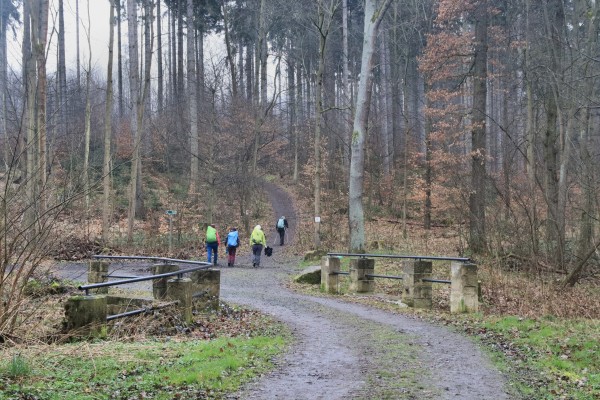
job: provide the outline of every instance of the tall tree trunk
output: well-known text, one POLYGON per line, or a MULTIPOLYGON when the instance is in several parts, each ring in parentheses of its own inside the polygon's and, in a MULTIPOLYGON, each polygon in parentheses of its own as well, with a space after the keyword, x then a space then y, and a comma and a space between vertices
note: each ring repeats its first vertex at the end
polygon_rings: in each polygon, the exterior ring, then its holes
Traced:
POLYGON ((106 101, 105 105, 104 126, 104 143, 103 166, 103 196, 102 219, 102 238, 106 243, 109 239, 111 219, 111 206, 110 202, 111 196, 111 176, 110 172, 111 168, 111 149, 112 127, 113 86, 113 58, 115 14, 115 4, 119 0, 109 0, 110 4, 109 33, 109 54, 107 68, 106 101))
POLYGON ((77 66, 76 67, 77 87, 80 88, 81 84, 81 72, 80 51, 80 33, 79 29, 80 25, 79 2, 79 0, 76 0, 76 62, 77 66))
POLYGON ((128 241, 130 244, 133 240, 133 234, 134 222, 136 215, 136 205, 138 196, 137 189, 137 185, 138 161, 140 157, 140 141, 138 125, 142 122, 138 120, 138 116, 141 112, 142 104, 140 101, 140 81, 139 77, 137 13, 137 4, 136 0, 127 0, 129 62, 129 78, 131 110, 130 121, 130 127, 133 140, 133 147, 130 182, 128 218, 128 241))
MULTIPOLYGON (((91 136, 91 101, 90 97, 91 77, 92 51, 91 46, 90 35, 87 35, 88 53, 88 64, 85 70, 86 85, 85 88, 85 97, 84 148, 83 173, 83 184, 85 207, 85 211, 86 221, 89 220, 90 192, 89 164, 91 136)), ((88 32, 92 30, 90 14, 88 6, 87 10, 88 14, 88 32)), ((89 235, 89 230, 85 233, 89 235)), ((85 227, 88 228, 89 224, 85 227)))
MULTIPOLYGON (((558 90, 555 77, 551 81, 547 82, 547 90, 545 95, 546 107, 546 128, 544 142, 545 186, 548 208, 549 222, 548 229, 550 242, 554 244, 556 253, 556 259, 560 266, 564 266, 564 232, 559 204, 559 179, 560 141, 558 125, 559 114, 558 97, 558 90)), ((560 76, 563 37, 561 32, 564 26, 564 17, 561 0, 550 0, 547 7, 543 10, 546 21, 546 31, 549 42, 550 56, 550 69, 556 76, 560 76)))
POLYGON ((26 160, 24 174, 24 178, 26 194, 30 204, 26 211, 23 221, 24 228, 32 238, 35 233, 35 220, 37 212, 36 182, 34 169, 35 165, 35 142, 36 144, 35 125, 36 121, 35 114, 35 105, 37 81, 36 76, 36 65, 32 45, 35 40, 35 23, 31 1, 25 1, 23 6, 24 22, 23 45, 23 55, 24 81, 26 86, 25 103, 24 124, 26 132, 26 139, 22 146, 26 156, 26 160))
POLYGON ((157 90, 158 112, 162 113, 164 106, 164 87, 163 58, 162 35, 162 19, 161 4, 161 0, 156 0, 157 14, 157 74, 157 86, 158 84, 157 90))
POLYGON ((365 146, 372 89, 372 80, 373 58, 378 28, 386 11, 392 0, 386 0, 377 8, 377 0, 365 0, 364 33, 360 76, 351 143, 351 158, 349 184, 349 225, 350 239, 349 248, 351 252, 363 252, 365 248, 364 219, 364 210, 362 201, 363 193, 363 184, 365 157, 365 146))
POLYGON ((57 68, 58 82, 58 101, 57 105, 58 109, 58 130, 62 136, 65 134, 64 130, 66 129, 66 111, 68 108, 67 104, 68 100, 67 91, 66 68, 66 54, 65 37, 64 14, 64 0, 59 0, 58 19, 59 17, 58 40, 58 64, 57 68))
POLYGON ((196 85, 195 44, 195 26, 193 0, 187 0, 187 69, 188 91, 188 106, 190 129, 189 139, 190 141, 190 175, 189 194, 193 196, 197 195, 197 184, 199 177, 199 148, 198 125, 198 117, 196 85))
POLYGON ((32 34, 31 38, 33 46, 37 79, 35 106, 37 114, 35 141, 28 142, 28 146, 35 147, 37 152, 34 165, 37 172, 31 175, 37 181, 34 185, 34 193, 37 203, 37 212, 41 214, 45 212, 46 204, 45 200, 46 178, 47 159, 46 140, 47 113, 46 108, 47 83, 46 74, 46 49, 48 24, 49 0, 32 1, 32 34))
POLYGON ((226 1, 222 0, 221 8, 222 12, 224 26, 223 27, 224 32, 227 55, 227 59, 230 71, 232 95, 233 99, 237 99, 238 86, 237 81, 235 63, 235 56, 234 51, 232 47, 230 36, 229 27, 229 18, 227 6, 226 1))
POLYGON ((486 245, 485 202, 486 174, 486 126, 487 104, 487 49, 488 45, 487 32, 487 1, 481 1, 475 11, 475 52, 473 86, 473 112, 472 121, 473 125, 471 141, 472 162, 471 189, 469 200, 470 220, 470 247, 473 252, 478 253, 485 251, 486 245))
POLYGON ((348 28, 348 0, 343 0, 342 5, 342 87, 342 106, 344 110, 343 115, 343 123, 344 128, 347 133, 344 145, 342 162, 344 166, 346 177, 349 172, 350 149, 349 144, 351 140, 351 136, 352 128, 351 124, 352 118, 352 102, 350 94, 349 81, 349 69, 348 28))
POLYGON ((390 85, 388 59, 387 53, 388 47, 386 44, 386 38, 385 31, 382 31, 379 36, 380 78, 380 97, 381 105, 380 109, 382 114, 380 118, 381 124, 381 145, 383 168, 384 175, 387 177, 391 174, 391 165, 389 139, 391 135, 390 112, 390 108, 391 104, 387 103, 390 99, 390 85))
POLYGON ((246 96, 247 100, 252 104, 253 98, 253 90, 254 86, 253 73, 253 46, 247 46, 246 49, 245 74, 246 72, 246 90, 247 88, 246 96))
POLYGON ((9 160, 10 156, 8 142, 8 136, 6 120, 7 110, 7 70, 8 66, 7 57, 7 43, 6 39, 7 27, 9 20, 8 12, 5 1, 0 0, 0 140, 4 140, 5 144, 3 153, 5 168, 7 172, 9 169, 9 160))
POLYGON ((115 7, 116 5, 117 19, 117 65, 118 95, 118 101, 119 117, 122 118, 124 114, 124 102, 123 79, 123 73, 122 62, 123 58, 122 54, 121 29, 121 20, 122 0, 116 0, 115 7))
MULTIPOLYGON (((287 103, 289 120, 288 123, 288 135, 290 142, 294 143, 293 142, 296 135, 296 101, 295 80, 294 76, 295 72, 295 64, 294 60, 291 56, 292 51, 291 48, 291 44, 289 44, 290 48, 288 49, 289 53, 287 60, 287 71, 288 101, 287 103)), ((293 153, 294 149, 291 149, 293 153)))
POLYGON ((266 69, 267 65, 266 60, 267 55, 266 48, 266 0, 260 0, 258 38, 256 47, 255 64, 255 81, 254 90, 256 106, 253 155, 252 166, 252 172, 256 174, 258 161, 258 154, 261 138, 261 129, 263 122, 263 112, 266 106, 267 100, 266 96, 267 92, 266 69))

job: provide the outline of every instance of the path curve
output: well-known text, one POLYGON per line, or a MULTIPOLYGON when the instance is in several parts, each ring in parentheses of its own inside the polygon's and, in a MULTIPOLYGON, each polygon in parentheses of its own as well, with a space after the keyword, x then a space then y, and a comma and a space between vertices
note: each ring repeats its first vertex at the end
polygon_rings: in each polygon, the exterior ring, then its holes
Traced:
MULTIPOLYGON (((505 381, 501 374, 493 368, 483 352, 468 338, 444 328, 408 317, 338 300, 334 298, 305 296, 286 289, 284 283, 297 273, 298 260, 293 260, 276 245, 273 257, 264 259, 261 268, 241 267, 221 269, 221 296, 224 301, 250 306, 275 317, 291 327, 295 340, 289 351, 276 360, 277 368, 231 398, 246 399, 423 399, 499 400, 510 399, 505 381)), ((272 200, 274 215, 295 216, 289 196, 274 184, 265 184, 264 188, 272 200)), ((296 223, 290 225, 291 237, 296 223)))

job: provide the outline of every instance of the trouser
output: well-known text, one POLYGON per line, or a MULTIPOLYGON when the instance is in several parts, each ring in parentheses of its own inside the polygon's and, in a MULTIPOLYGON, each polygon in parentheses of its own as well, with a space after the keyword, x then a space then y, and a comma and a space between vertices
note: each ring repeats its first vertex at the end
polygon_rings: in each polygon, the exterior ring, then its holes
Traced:
POLYGON ((233 266, 235 262, 235 260, 236 252, 237 248, 233 246, 229 246, 227 247, 228 253, 228 262, 229 266, 233 266))
POLYGON ((210 243, 206 243, 207 257, 207 262, 211 264, 211 260, 214 252, 214 262, 215 266, 217 264, 218 252, 218 242, 212 242, 210 243))
POLYGON ((279 234, 280 241, 280 245, 284 245, 285 231, 285 229, 283 228, 278 228, 277 230, 279 234))
POLYGON ((263 245, 261 244, 254 244, 252 247, 253 259, 253 263, 255 266, 259 266, 260 264, 260 260, 263 247, 263 245))

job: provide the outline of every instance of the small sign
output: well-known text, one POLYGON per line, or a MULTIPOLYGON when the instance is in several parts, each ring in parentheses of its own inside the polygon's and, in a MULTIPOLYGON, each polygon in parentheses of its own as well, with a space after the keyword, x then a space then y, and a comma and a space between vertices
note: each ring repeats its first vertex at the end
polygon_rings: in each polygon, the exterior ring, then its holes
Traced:
POLYGON ((170 216, 176 215, 177 213, 177 211, 175 210, 166 210, 166 214, 170 216))
POLYGON ((316 216, 314 220, 315 220, 315 223, 320 223, 321 221, 321 220, 320 216, 316 216))

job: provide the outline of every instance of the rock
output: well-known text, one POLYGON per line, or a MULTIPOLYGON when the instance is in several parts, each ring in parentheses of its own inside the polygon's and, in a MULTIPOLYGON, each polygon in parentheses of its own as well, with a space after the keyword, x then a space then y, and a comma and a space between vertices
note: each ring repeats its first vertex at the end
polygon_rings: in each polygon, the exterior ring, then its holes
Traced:
POLYGON ((300 283, 317 284, 321 284, 321 266, 310 266, 304 270, 297 276, 294 279, 294 281, 300 283))
POLYGON ((320 261, 322 257, 327 255, 327 252, 323 250, 313 250, 308 252, 307 252, 304 257, 304 261, 320 261))

